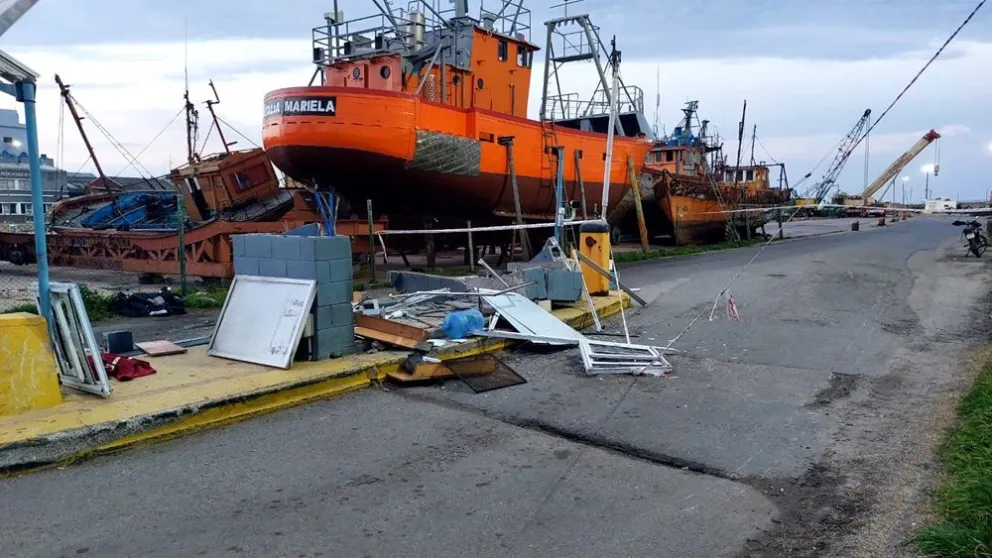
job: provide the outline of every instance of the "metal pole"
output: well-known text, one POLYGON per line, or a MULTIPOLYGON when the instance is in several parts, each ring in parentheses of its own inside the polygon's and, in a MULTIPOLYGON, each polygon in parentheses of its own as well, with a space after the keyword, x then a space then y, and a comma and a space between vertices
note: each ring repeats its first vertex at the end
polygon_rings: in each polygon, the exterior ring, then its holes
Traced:
POLYGON ((369 232, 369 261, 371 276, 371 283, 377 283, 376 272, 376 265, 374 252, 375 248, 374 222, 373 218, 372 201, 367 198, 367 212, 369 232))
POLYGON ((187 292, 187 279, 186 266, 185 243, 185 225, 186 217, 184 203, 184 198, 182 194, 177 194, 177 213, 178 224, 177 228, 178 234, 177 259, 179 264, 181 291, 182 296, 186 296, 187 292))
MULTIPOLYGON (((469 263, 469 267, 471 272, 475 273, 475 252, 472 233, 470 229, 468 232, 468 241, 469 263)), ((471 219, 467 223, 467 228, 472 229, 471 219)))
POLYGON ((24 106, 28 148, 32 201, 32 216, 34 223, 35 252, 38 269, 39 299, 41 315, 51 324, 49 276, 44 201, 42 186, 35 100, 36 96, 36 83, 23 81, 15 84, 16 97, 24 106))
POLYGON ((601 206, 601 219, 606 223, 609 198, 609 191, 611 182, 612 164, 614 141, 614 137, 616 133, 617 117, 618 108, 616 102, 619 85, 619 72, 620 54, 614 47, 611 57, 613 82, 612 86, 613 93, 610 99, 610 115, 607 139, 606 154, 601 206))
POLYGON ((554 235, 559 246, 563 245, 562 231, 564 218, 563 195, 563 186, 564 148, 559 146, 555 147, 557 160, 556 195, 556 205, 554 235))
POLYGON ((581 162, 579 150, 574 150, 575 163, 576 169, 576 177, 579 187, 581 199, 581 206, 583 214, 583 219, 588 219, 587 203, 581 166, 581 162))

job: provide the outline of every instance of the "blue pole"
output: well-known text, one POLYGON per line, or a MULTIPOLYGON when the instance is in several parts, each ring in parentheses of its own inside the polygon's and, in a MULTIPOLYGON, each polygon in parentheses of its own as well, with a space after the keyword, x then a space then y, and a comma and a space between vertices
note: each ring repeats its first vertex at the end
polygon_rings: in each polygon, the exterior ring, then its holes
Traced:
POLYGON ((35 252, 38 269, 38 275, 40 310, 43 317, 51 323, 49 279, 44 202, 42 186, 35 100, 36 96, 36 83, 22 81, 15 83, 16 99, 24 104, 31 182, 32 204, 32 216, 34 224, 35 252))
POLYGON ((554 235, 560 247, 563 240, 562 236, 563 220, 563 159, 564 147, 556 147, 557 161, 556 198, 556 209, 554 235))

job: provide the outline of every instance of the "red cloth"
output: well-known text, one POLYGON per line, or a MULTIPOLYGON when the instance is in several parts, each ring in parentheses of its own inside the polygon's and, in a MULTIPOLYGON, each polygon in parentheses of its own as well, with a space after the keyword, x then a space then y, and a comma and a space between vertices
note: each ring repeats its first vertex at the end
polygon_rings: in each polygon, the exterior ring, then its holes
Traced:
POLYGON ((120 381, 129 381, 138 378, 154 374, 157 372, 148 362, 131 357, 117 355, 110 353, 101 353, 101 357, 106 371, 108 375, 120 381))

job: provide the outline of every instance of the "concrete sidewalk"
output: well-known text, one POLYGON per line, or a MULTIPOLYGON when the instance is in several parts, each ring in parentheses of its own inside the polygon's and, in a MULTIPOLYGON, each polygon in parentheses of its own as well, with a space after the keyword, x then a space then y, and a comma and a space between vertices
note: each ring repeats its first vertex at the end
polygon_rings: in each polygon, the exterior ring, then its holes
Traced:
MULTIPOLYGON (((289 371, 206 356, 205 347, 197 347, 181 355, 147 359, 157 370, 156 374, 128 382, 113 381, 114 394, 107 400, 65 389, 64 404, 19 415, 0 418, 0 477, 36 468, 61 464, 138 444, 181 436, 196 431, 241 421, 253 416, 334 396, 367 387, 382 380, 387 373, 397 369, 410 351, 386 351, 319 362, 297 362, 289 371)), ((501 340, 474 338, 435 355, 443 360, 502 350, 513 343, 501 340)), ((584 303, 552 312, 575 329, 583 329, 592 325, 592 315, 584 303)), ((621 300, 615 294, 594 299, 600 318, 618 314, 621 300)))

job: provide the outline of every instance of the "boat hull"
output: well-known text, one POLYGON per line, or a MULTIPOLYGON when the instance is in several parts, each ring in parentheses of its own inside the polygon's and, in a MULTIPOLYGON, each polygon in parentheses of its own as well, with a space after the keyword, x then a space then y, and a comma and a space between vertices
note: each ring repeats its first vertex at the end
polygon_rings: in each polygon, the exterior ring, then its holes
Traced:
MULTIPOLYGON (((335 87, 307 87, 276 90, 267 95, 262 137, 264 146, 274 164, 291 178, 330 187, 358 207, 371 199, 375 212, 399 216, 454 217, 482 222, 512 217, 514 206, 507 147, 500 144, 500 138, 513 137, 513 160, 522 213, 530 219, 554 217, 556 158, 545 149, 545 144, 564 147, 563 173, 565 198, 580 201, 583 189, 588 210, 601 202, 605 160, 606 135, 547 125, 483 109, 465 109, 429 102, 409 93, 335 87), (284 107, 299 99, 334 101, 334 115, 287 113, 284 107)), ((616 138, 612 166, 609 204, 616 204, 630 188, 628 156, 639 171, 652 142, 643 138, 616 138)))

